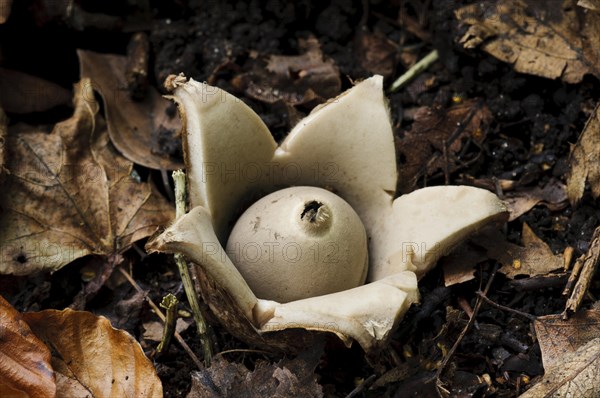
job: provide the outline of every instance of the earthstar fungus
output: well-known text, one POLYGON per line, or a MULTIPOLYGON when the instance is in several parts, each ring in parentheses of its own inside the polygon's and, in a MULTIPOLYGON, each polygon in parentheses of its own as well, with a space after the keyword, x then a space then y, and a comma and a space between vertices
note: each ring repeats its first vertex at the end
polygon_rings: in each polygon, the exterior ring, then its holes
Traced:
POLYGON ((464 186, 427 187, 393 200, 397 177, 393 132, 382 88, 383 77, 377 76, 364 80, 336 98, 316 108, 294 128, 278 147, 266 126, 252 110, 238 99, 222 90, 181 76, 170 76, 166 84, 178 105, 183 123, 184 150, 191 210, 147 244, 148 251, 181 252, 197 265, 201 275, 207 278, 202 285, 213 293, 200 292, 227 328, 239 337, 267 346, 286 349, 286 339, 278 339, 276 331, 297 332, 302 329, 335 333, 348 345, 354 339, 367 351, 383 345, 410 305, 418 300, 417 280, 436 264, 438 259, 461 241, 488 223, 504 220, 507 214, 505 206, 494 194, 481 189, 464 186), (324 189, 351 207, 360 220, 356 223, 348 218, 342 226, 342 238, 315 240, 311 233, 301 234, 291 229, 302 227, 303 220, 293 220, 298 210, 297 203, 304 206, 297 216, 324 217, 320 222, 339 222, 339 216, 334 211, 332 220, 326 219, 330 199, 316 198, 324 189), (341 280, 350 259, 359 264, 351 283, 325 291, 309 286, 320 282, 319 265, 301 273, 287 267, 300 255, 321 251, 330 251, 331 266, 339 267, 331 274, 341 280), (282 196, 282 192, 297 204, 280 206, 263 200, 268 194, 282 196), (280 294, 294 284, 307 284, 299 290, 320 294, 312 297, 280 294), (349 229, 360 231, 361 221, 366 233, 367 253, 361 254, 360 232, 345 231, 343 225, 352 225, 349 229), (242 274, 256 275, 264 266, 269 271, 258 277, 260 288, 250 276, 247 283, 242 274), (282 278, 268 279, 269 273, 279 266, 286 270, 282 278), (261 208, 239 218, 242 225, 233 227, 244 209, 261 208), (287 288, 282 288, 288 277, 298 276, 302 279, 291 282, 287 288), (261 231, 261 216, 273 222, 261 231), (234 262, 250 258, 249 267, 234 262), (368 271, 364 285, 364 268, 368 259, 368 271), (278 258, 276 267, 268 262, 278 258), (295 257, 286 252, 291 246, 295 257), (269 295, 262 289, 273 289, 269 295))

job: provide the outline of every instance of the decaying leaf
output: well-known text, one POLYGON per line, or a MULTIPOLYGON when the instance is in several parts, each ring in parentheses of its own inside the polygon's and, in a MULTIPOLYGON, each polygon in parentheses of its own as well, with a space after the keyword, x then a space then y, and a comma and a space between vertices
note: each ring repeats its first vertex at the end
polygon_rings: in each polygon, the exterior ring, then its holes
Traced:
MULTIPOLYGON (((579 258, 578 258, 573 270, 572 276, 579 277, 572 290, 572 294, 567 301, 564 314, 565 316, 570 312, 574 312, 578 310, 583 300, 587 293, 600 262, 600 227, 597 227, 595 230, 587 252, 579 258), (575 269, 581 272, 577 276, 575 269)), ((572 286, 572 280, 570 277, 568 287, 572 286)))
POLYGON ((1 24, 5 23, 8 19, 10 15, 12 6, 12 0, 0 0, 0 24, 1 24))
POLYGON ((475 278, 476 265, 488 259, 487 253, 482 248, 475 245, 468 241, 463 243, 450 254, 444 257, 440 261, 440 265, 442 266, 444 274, 444 283, 446 287, 466 282, 475 278))
POLYGON ((511 279, 518 275, 527 275, 532 276, 549 274, 547 273, 564 267, 564 260, 561 254, 555 255, 547 244, 537 236, 528 225, 524 222, 522 232, 522 241, 523 247, 518 246, 510 243, 505 240, 493 242, 488 240, 484 244, 488 250, 488 255, 492 258, 500 262, 502 266, 499 271, 503 273, 511 279))
POLYGON ((363 70, 364 69, 372 74, 379 74, 388 79, 395 71, 398 58, 398 46, 392 41, 386 38, 384 34, 372 33, 365 30, 361 30, 356 34, 355 45, 356 52, 363 70))
POLYGON ((0 68, 0 106, 7 112, 17 113, 21 114, 35 112, 42 112, 59 105, 67 105, 71 99, 72 95, 68 90, 56 84, 34 76, 17 71, 0 68))
POLYGON ((508 222, 516 219, 520 216, 526 213, 538 204, 542 204, 546 206, 552 211, 560 210, 567 206, 567 195, 565 185, 556 179, 552 179, 543 187, 534 187, 507 193, 504 199, 510 214, 508 222))
POLYGON ((131 99, 127 89, 128 85, 126 75, 128 57, 110 54, 100 54, 89 51, 79 50, 78 54, 80 62, 81 77, 91 79, 91 86, 83 87, 83 94, 91 97, 91 92, 85 92, 90 88, 96 90, 103 98, 109 135, 114 145, 126 158, 135 163, 154 169, 163 169, 172 170, 182 168, 183 164, 178 158, 180 154, 181 143, 179 135, 181 128, 180 120, 174 111, 171 115, 167 111, 172 104, 164 98, 152 87, 148 87, 145 98, 141 101, 135 101, 131 99))
POLYGON ((459 153, 464 146, 471 142, 479 145, 486 137, 487 124, 491 121, 491 115, 487 107, 479 102, 472 100, 452 107, 444 111, 432 110, 428 108, 422 108, 415 116, 415 120, 411 128, 398 142, 397 152, 399 157, 398 188, 398 193, 408 193, 414 190, 420 178, 430 176, 437 171, 452 172, 460 168, 464 161, 460 157, 459 153))
POLYGON ((109 397, 132 397, 157 398, 162 397, 162 385, 151 362, 146 357, 137 341, 128 333, 113 328, 106 318, 96 316, 88 312, 75 311, 67 309, 63 311, 51 310, 22 314, 25 320, 38 338, 44 341, 53 350, 52 365, 57 375, 57 397, 78 397, 77 391, 87 391, 88 395, 96 398, 109 397))
MULTIPOLYGON (((88 254, 107 255, 123 251, 132 243, 153 233, 159 225, 166 225, 174 216, 171 206, 159 195, 151 184, 139 182, 134 176, 132 163, 121 157, 111 145, 103 119, 94 114, 98 104, 91 98, 75 95, 76 108, 73 117, 56 125, 50 134, 34 129, 13 134, 9 130, 7 174, 0 200, 0 240, 3 244, 0 260, 0 273, 9 273, 21 275, 43 270, 55 270, 78 258, 88 254)), ((90 82, 84 80, 75 87, 78 94, 90 82)))
POLYGON ((192 373, 192 389, 186 398, 233 398, 237 397, 260 398, 265 397, 288 398, 306 398, 323 396, 322 388, 317 382, 314 372, 319 360, 321 350, 312 349, 304 352, 294 359, 284 359, 276 364, 270 364, 264 361, 258 361, 253 372, 249 371, 242 363, 230 363, 221 356, 214 358, 211 367, 201 371, 192 373))
POLYGON ((511 63, 517 72, 527 73, 552 79, 560 78, 568 83, 579 83, 587 73, 600 77, 600 14, 595 12, 587 12, 582 8, 576 6, 577 0, 552 0, 546 1, 508 0, 499 1, 480 1, 457 10, 456 16, 459 21, 470 26, 467 32, 459 41, 467 48, 479 47, 493 56, 507 63, 511 63))
POLYGON ((578 204, 583 195, 586 181, 589 182, 592 194, 596 198, 600 197, 600 104, 596 106, 593 113, 588 120, 577 142, 571 151, 569 159, 570 166, 570 170, 567 181, 567 193, 570 201, 573 205, 578 204))
POLYGON ((494 229, 485 229, 472 240, 464 243, 451 254, 442 259, 446 286, 464 282, 474 278, 474 268, 478 263, 492 258, 503 265, 499 270, 511 279, 518 275, 538 276, 546 275, 551 272, 564 267, 564 259, 562 254, 555 255, 547 244, 540 239, 527 224, 523 224, 522 235, 522 246, 516 245, 507 241, 505 236, 500 232, 494 229))
POLYGON ((600 11, 600 0, 578 0, 577 5, 594 11, 600 11))
POLYGON ((56 393, 56 388, 54 372, 50 363, 51 356, 48 347, 34 335, 20 313, 13 308, 4 298, 0 295, 0 397, 45 398, 54 398, 56 393))
POLYGON ((534 324, 542 353, 545 375, 540 381, 520 397, 525 398, 576 397, 591 398, 600 396, 600 337, 600 311, 582 311, 568 320, 563 320, 560 315, 554 315, 538 317, 534 324))
POLYGON ((338 95, 341 89, 341 82, 339 76, 339 70, 332 60, 324 57, 321 51, 319 42, 313 37, 300 41, 300 47, 305 49, 305 54, 294 56, 271 55, 268 59, 266 68, 256 62, 253 69, 250 73, 241 76, 246 94, 250 97, 268 103, 274 103, 281 100, 292 105, 302 105, 310 102, 318 104, 338 95))

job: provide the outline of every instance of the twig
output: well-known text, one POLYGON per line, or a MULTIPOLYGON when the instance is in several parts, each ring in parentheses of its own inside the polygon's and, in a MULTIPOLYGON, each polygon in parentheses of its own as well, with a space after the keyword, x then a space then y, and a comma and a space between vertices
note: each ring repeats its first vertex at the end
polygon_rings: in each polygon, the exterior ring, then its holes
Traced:
MULTIPOLYGON (((472 317, 471 315, 467 324, 460 334, 454 344, 443 359, 442 362, 437 370, 434 378, 436 381, 436 386, 441 397, 442 396, 439 390, 440 385, 439 384, 440 378, 444 370, 468 331, 469 331, 474 322, 477 315, 482 304, 483 301, 479 296, 474 307, 472 317)), ((484 289, 484 293, 487 294, 497 272, 498 266, 496 265, 493 270, 484 289)))
POLYGON ((537 318, 536 316, 508 307, 499 304, 495 302, 490 299, 481 291, 477 291, 476 294, 487 303, 501 310, 513 313, 524 317, 532 321, 536 320, 537 318))
POLYGON ((177 315, 177 311, 179 302, 173 294, 169 293, 163 299, 160 306, 166 310, 166 319, 162 337, 161 341, 157 348, 157 352, 160 353, 167 352, 169 348, 172 337, 176 329, 177 315))
POLYGON ((421 73, 434 63, 439 59, 439 54, 437 50, 434 50, 426 56, 415 64, 395 81, 393 83, 388 90, 389 93, 393 93, 402 87, 408 82, 421 73))
MULTIPOLYGON (((203 349, 203 358, 206 367, 209 367, 213 357, 212 344, 208 331, 208 327, 200 308, 197 295, 192 281, 186 261, 180 253, 176 253, 174 257, 180 273, 185 292, 193 314, 200 340, 201 345, 203 349)), ((185 186, 185 174, 182 170, 173 171, 173 175, 175 190, 176 218, 179 218, 185 214, 186 191, 185 186)))
MULTIPOLYGON (((143 295, 145 299, 156 314, 163 323, 166 321, 166 317, 155 303, 148 297, 146 293, 133 279, 126 271, 119 267, 118 269, 121 273, 136 290, 139 293, 143 295)), ((188 354, 199 370, 205 369, 202 363, 187 344, 180 334, 176 330, 174 335, 178 342, 184 350, 188 354)))

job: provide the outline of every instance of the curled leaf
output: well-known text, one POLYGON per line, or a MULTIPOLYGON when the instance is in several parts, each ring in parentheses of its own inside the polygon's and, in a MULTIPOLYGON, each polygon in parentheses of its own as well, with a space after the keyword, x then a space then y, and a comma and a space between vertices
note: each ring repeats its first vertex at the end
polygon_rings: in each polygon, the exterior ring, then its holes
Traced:
POLYGON ((49 310, 23 314, 24 318, 36 335, 53 349, 52 365, 57 373, 57 390, 61 397, 76 397, 78 391, 85 391, 95 398, 126 397, 162 398, 162 385, 151 362, 146 357, 137 341, 125 331, 114 329, 106 318, 96 316, 91 313, 67 309, 63 311, 49 310))
POLYGON ((0 298, 0 397, 45 398, 54 398, 56 393, 56 386, 54 378, 54 372, 50 363, 51 356, 48 347, 34 335, 20 313, 13 308, 1 295, 0 298))

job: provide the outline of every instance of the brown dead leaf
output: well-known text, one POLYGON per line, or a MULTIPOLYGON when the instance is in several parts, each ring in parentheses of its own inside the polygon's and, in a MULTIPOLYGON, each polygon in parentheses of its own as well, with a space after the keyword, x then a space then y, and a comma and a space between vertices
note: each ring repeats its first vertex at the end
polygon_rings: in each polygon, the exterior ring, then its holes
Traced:
POLYGON ((355 50, 360 61, 361 67, 372 74, 379 74, 388 79, 395 71, 398 58, 398 48, 396 44, 387 38, 383 34, 373 33, 361 29, 356 35, 355 44, 355 50))
POLYGON ((600 0, 578 0, 577 4, 580 8, 581 7, 589 9, 593 11, 600 11, 600 0))
POLYGON ((578 203, 582 197, 585 189, 585 182, 589 182, 592 194, 596 198, 600 197, 600 104, 596 106, 593 113, 588 120, 574 147, 573 146, 569 157, 570 169, 567 180, 567 192, 570 202, 574 205, 578 203))
POLYGON ((51 310, 23 314, 25 320, 37 336, 53 349, 52 364, 57 375, 57 395, 61 397, 80 397, 77 391, 87 391, 87 395, 97 398, 108 397, 132 397, 157 398, 162 397, 162 385, 151 362, 146 357, 137 341, 125 331, 114 329, 106 318, 96 316, 88 312, 75 311, 68 309, 63 311, 51 310))
POLYGON ((600 14, 593 12, 586 12, 576 5, 577 0, 550 0, 546 1, 508 0, 498 1, 481 1, 464 7, 456 11, 456 16, 459 21, 470 26, 467 32, 460 40, 465 48, 480 47, 493 56, 505 62, 511 63, 517 72, 527 73, 552 79, 560 78, 567 83, 579 83, 587 73, 600 77, 600 14))
POLYGON ((436 171, 451 172, 461 168, 465 161, 458 155, 464 145, 472 142, 478 145, 482 143, 486 136, 487 125, 491 120, 491 114, 486 106, 475 100, 469 100, 445 110, 434 110, 427 108, 422 108, 415 116, 415 120, 411 128, 398 142, 397 149, 399 164, 398 193, 410 193, 415 189, 420 178, 430 176, 436 171))
POLYGON ((110 138, 116 148, 128 159, 133 162, 149 168, 172 170, 182 168, 183 164, 178 158, 180 154, 180 133, 181 127, 180 120, 176 114, 169 115, 167 109, 171 106, 171 102, 164 98, 152 87, 148 87, 144 101, 133 101, 128 94, 126 73, 128 59, 124 56, 94 53, 90 51, 78 50, 80 65, 81 77, 91 79, 91 86, 83 87, 83 95, 93 96, 91 92, 86 92, 90 87, 97 91, 103 99, 110 138), (165 148, 169 148, 165 153, 165 148))
POLYGON ((600 337, 600 311, 583 311, 576 314, 570 320, 563 320, 560 315, 553 315, 538 317, 534 323, 536 333, 540 346, 545 372, 543 379, 526 392, 520 398, 563 397, 571 396, 576 397, 591 398, 600 396, 600 337))
POLYGON ((54 398, 56 393, 55 375, 50 362, 51 357, 49 348, 34 335, 20 313, 13 308, 4 298, 0 295, 0 397, 45 398, 54 398))
POLYGON ((442 258, 440 261, 444 274, 444 283, 446 287, 466 282, 475 278, 475 266, 481 262, 487 260, 488 258, 487 254, 479 247, 471 243, 471 241, 466 241, 454 250, 448 255, 442 258))
POLYGON ((64 88, 56 84, 37 77, 33 76, 17 71, 0 68, 0 106, 7 112, 17 113, 21 114, 35 112, 41 112, 46 111, 56 106, 69 104, 73 94, 64 88))
POLYGON ((512 244, 503 239, 502 241, 488 241, 484 244, 488 250, 489 257, 495 259, 503 265, 499 270, 511 279, 518 275, 527 275, 532 276, 541 275, 545 275, 550 272, 564 267, 564 262, 562 254, 555 255, 547 244, 538 237, 528 225, 524 222, 522 232, 522 241, 523 247, 512 244))
MULTIPOLYGON (((167 224, 174 216, 173 209, 156 191, 152 184, 139 182, 134 176, 132 163, 121 157, 111 145, 103 120, 94 114, 98 104, 92 99, 77 94, 75 112, 71 118, 56 125, 50 134, 33 129, 15 134, 8 133, 8 173, 0 200, 0 239, 2 243, 0 261, 0 273, 9 273, 21 275, 43 270, 55 270, 78 258, 88 254, 108 255, 121 252, 134 242, 155 232, 157 226, 167 224)), ((77 93, 90 82, 84 80, 75 87, 77 93)))
POLYGON ((570 290, 574 283, 573 279, 577 277, 577 281, 572 289, 572 293, 565 306, 565 310, 563 316, 567 316, 569 312, 574 312, 578 310, 587 293, 600 262, 600 227, 597 227, 595 230, 587 252, 578 258, 574 267, 566 289, 570 290))
POLYGON ((289 56, 271 55, 265 67, 257 61, 254 65, 252 71, 247 74, 241 76, 242 86, 249 97, 268 103, 274 103, 281 100, 292 105, 300 105, 310 103, 318 104, 338 95, 341 89, 341 81, 339 77, 339 71, 332 59, 326 58, 322 54, 319 43, 316 38, 310 37, 309 39, 300 41, 300 47, 306 51, 303 55, 289 56))
POLYGON ((552 179, 543 188, 537 187, 529 188, 508 193, 503 200, 507 205, 510 214, 508 222, 516 219, 520 216, 526 213, 538 204, 542 204, 546 206, 552 211, 561 210, 567 206, 567 199, 566 186, 556 179, 552 179))
POLYGON ((0 24, 4 24, 8 19, 10 15, 12 6, 12 0, 0 0, 0 24))
POLYGON ((242 363, 230 363, 221 356, 216 356, 213 361, 211 367, 201 371, 192 373, 192 389, 186 398, 235 398, 239 397, 254 398, 272 397, 277 398, 298 398, 323 397, 322 387, 318 384, 314 371, 319 361, 323 347, 319 349, 307 350, 294 359, 284 359, 276 364, 270 364, 264 361, 257 361, 254 371, 249 371, 242 363))

